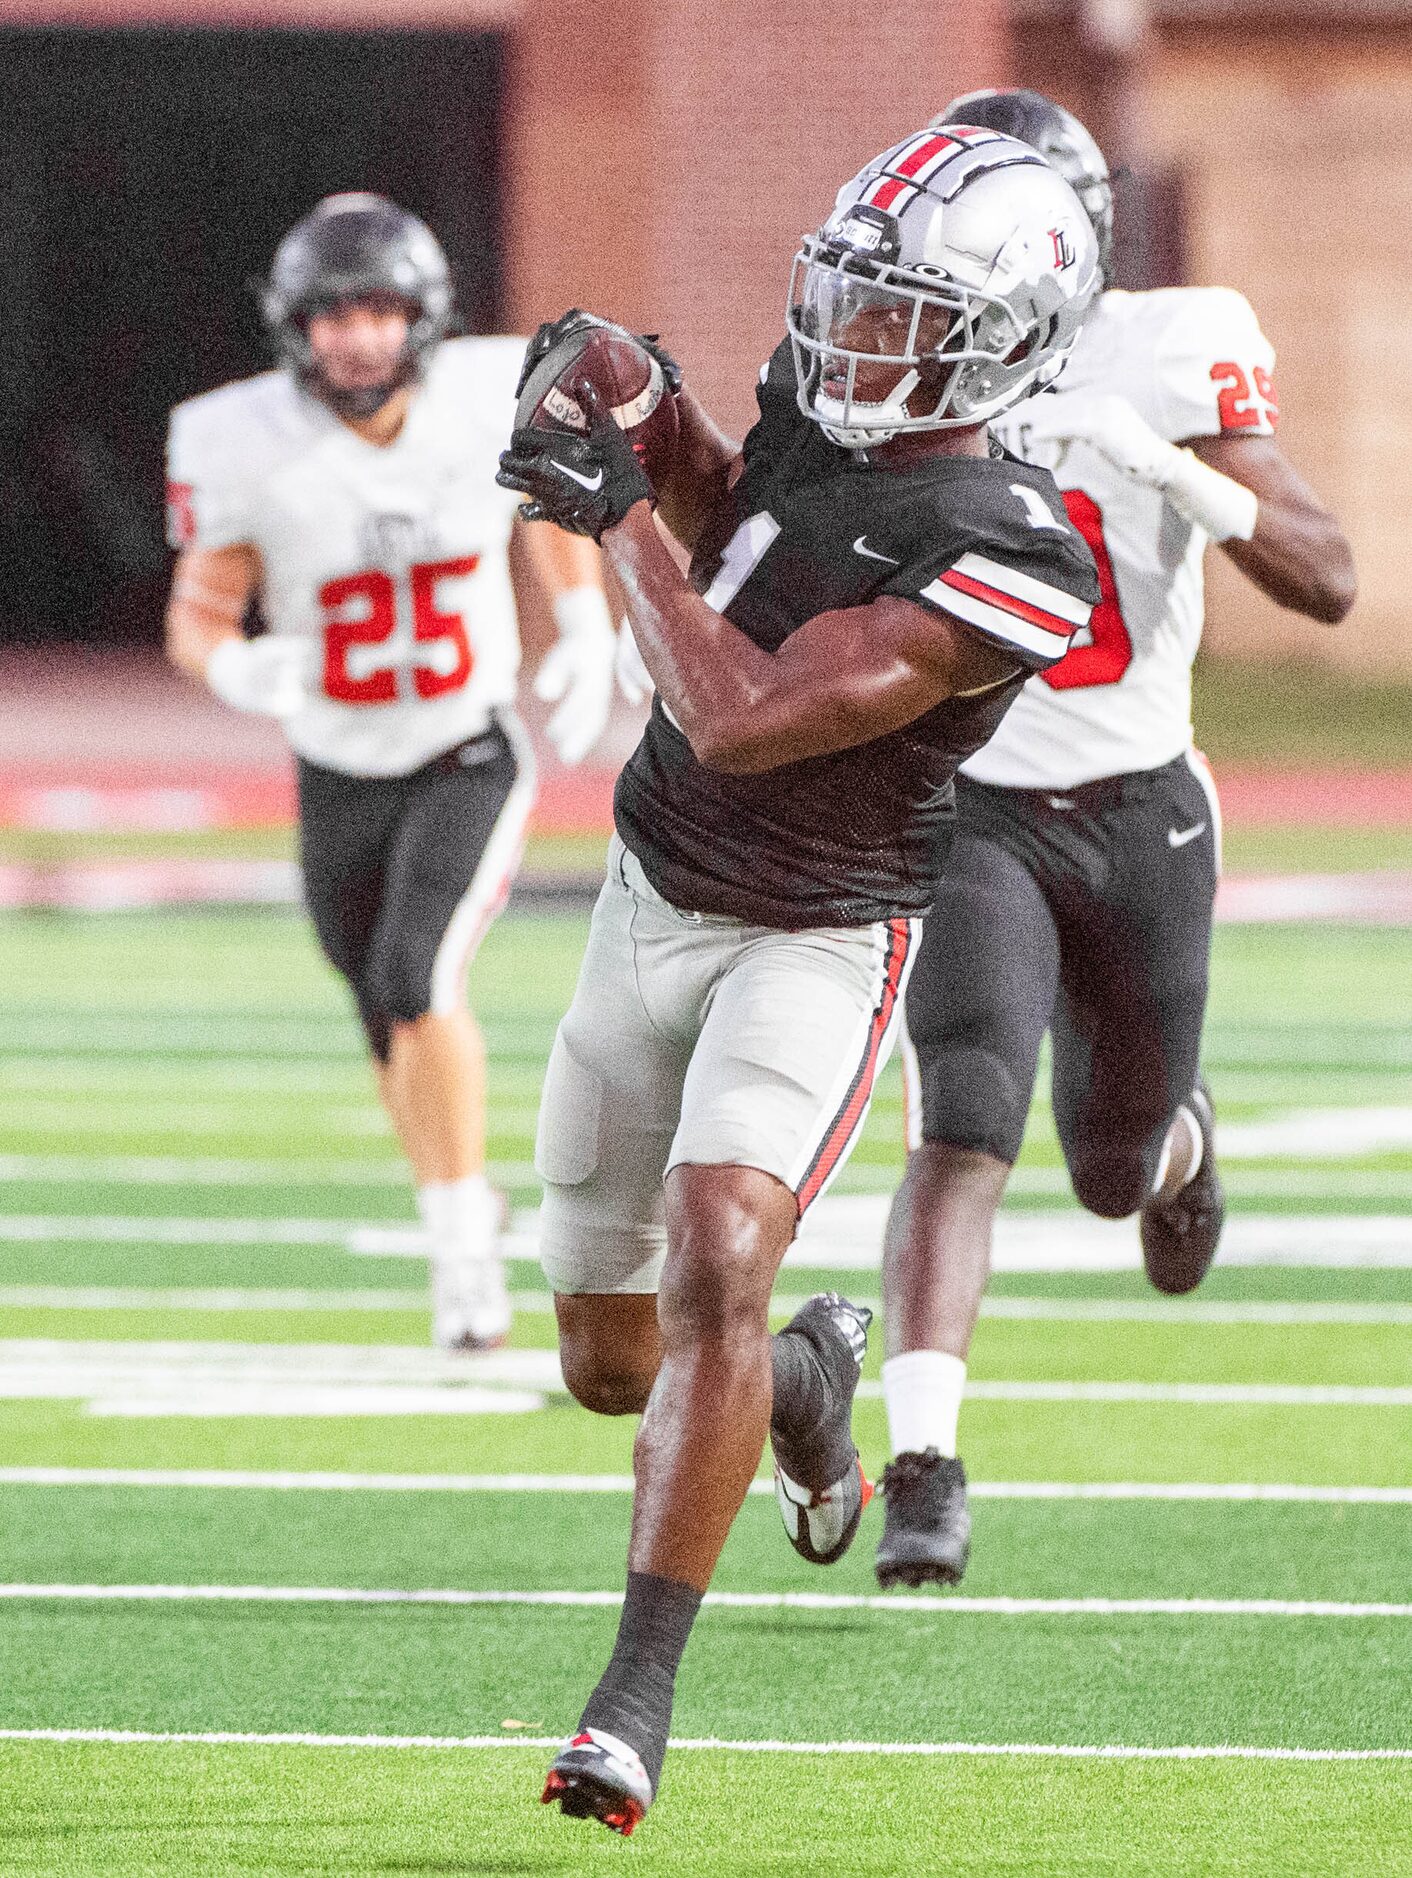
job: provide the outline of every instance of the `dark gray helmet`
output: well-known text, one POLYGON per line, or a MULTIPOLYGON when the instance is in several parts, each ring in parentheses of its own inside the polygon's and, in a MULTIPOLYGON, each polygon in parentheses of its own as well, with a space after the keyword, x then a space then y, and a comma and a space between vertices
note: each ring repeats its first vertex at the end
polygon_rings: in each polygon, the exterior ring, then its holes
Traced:
POLYGON ((1105 277, 1109 277, 1113 232, 1113 197, 1108 165, 1095 139, 1075 116, 1040 93, 1018 89, 983 89, 956 97, 931 121, 933 126, 969 124, 999 131, 1035 148, 1072 187, 1088 215, 1098 240, 1099 263, 1105 277))
POLYGON ((321 398, 346 415, 370 416, 403 384, 417 375, 449 329, 454 306, 448 262, 439 242, 421 220, 385 198, 369 193, 342 193, 325 198, 284 236, 276 251, 268 280, 259 290, 263 316, 282 361, 321 398), (307 321, 313 313, 375 294, 390 294, 406 301, 414 311, 406 345, 394 377, 383 385, 351 393, 329 385, 319 371, 308 341, 307 321))

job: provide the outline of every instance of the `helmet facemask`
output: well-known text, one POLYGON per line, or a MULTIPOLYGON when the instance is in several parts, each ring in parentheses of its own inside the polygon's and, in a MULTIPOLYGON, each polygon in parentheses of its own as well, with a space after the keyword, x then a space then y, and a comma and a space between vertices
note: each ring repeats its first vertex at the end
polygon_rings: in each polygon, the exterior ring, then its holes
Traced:
POLYGON ((911 268, 866 259, 809 236, 795 258, 787 319, 796 368, 800 406, 834 442, 849 448, 871 448, 901 433, 972 426, 1014 401, 1034 339, 1001 297, 950 279, 942 269, 911 268), (888 374, 893 381, 878 395, 888 374))

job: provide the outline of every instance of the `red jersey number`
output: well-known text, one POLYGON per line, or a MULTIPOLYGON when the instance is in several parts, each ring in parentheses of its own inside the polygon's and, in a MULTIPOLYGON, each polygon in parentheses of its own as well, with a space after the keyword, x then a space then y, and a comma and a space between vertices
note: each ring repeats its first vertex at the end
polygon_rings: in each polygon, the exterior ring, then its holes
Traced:
MULTIPOLYGON (((324 616, 324 691, 332 700, 357 706, 395 702, 398 696, 397 670, 392 664, 378 666, 356 679, 347 667, 350 648, 382 644, 392 637, 397 623, 396 588, 392 577, 380 570, 369 570, 327 582, 318 595, 324 616)), ((416 697, 431 700, 464 687, 475 664, 463 615, 442 611, 437 604, 438 583, 444 579, 464 577, 474 571, 480 557, 473 555, 440 562, 416 564, 409 571, 414 638, 419 646, 448 641, 452 649, 450 670, 443 670, 444 658, 434 665, 417 662, 411 668, 416 697)))
POLYGON ((1063 491, 1064 504, 1073 523, 1087 543, 1095 559, 1101 597, 1090 617, 1087 643, 1073 645, 1063 658, 1040 674, 1044 683, 1057 690, 1103 686, 1119 682, 1134 657, 1131 636, 1122 616, 1112 563, 1103 534, 1103 514, 1097 503, 1082 490, 1063 491))
POLYGON ((195 492, 193 484, 170 481, 166 482, 166 503, 169 546, 179 550, 192 546, 196 541, 198 531, 194 502, 195 492))
POLYGON ((1218 414, 1222 432, 1263 428, 1266 424, 1273 430, 1277 426, 1279 407, 1271 375, 1261 367, 1254 367, 1250 375, 1235 361, 1223 361, 1212 365, 1209 376, 1218 389, 1218 414))

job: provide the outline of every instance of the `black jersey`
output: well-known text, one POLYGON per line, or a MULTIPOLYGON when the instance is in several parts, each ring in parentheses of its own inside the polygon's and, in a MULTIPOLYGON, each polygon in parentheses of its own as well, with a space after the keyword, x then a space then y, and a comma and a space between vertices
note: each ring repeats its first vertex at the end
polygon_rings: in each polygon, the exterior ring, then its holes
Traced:
POLYGON ((1100 596, 1093 561, 1048 473, 1011 457, 938 457, 899 472, 870 465, 832 443, 798 407, 788 342, 773 354, 758 390, 760 415, 744 443, 744 471, 704 530, 690 568, 691 585, 762 649, 774 653, 795 630, 819 614, 897 594, 956 618, 1014 655, 1015 678, 977 697, 947 699, 901 729, 848 749, 747 775, 727 774, 702 765, 658 699, 614 795, 617 828, 658 892, 679 908, 790 930, 924 914, 933 899, 950 835, 955 768, 990 736, 1027 674, 1056 663, 1100 596))

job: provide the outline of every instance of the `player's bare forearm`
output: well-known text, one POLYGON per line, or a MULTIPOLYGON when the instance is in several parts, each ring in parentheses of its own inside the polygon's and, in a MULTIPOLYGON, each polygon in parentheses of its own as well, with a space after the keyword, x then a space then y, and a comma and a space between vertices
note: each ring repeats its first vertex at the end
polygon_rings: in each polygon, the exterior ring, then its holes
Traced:
POLYGON ((166 653, 171 662, 192 678, 203 679, 212 653, 221 642, 241 637, 244 612, 259 578, 259 565, 255 550, 242 546, 211 550, 193 548, 182 551, 176 559, 164 624, 166 653))
POLYGON ((693 550, 707 519, 727 492, 741 447, 721 430, 687 385, 677 394, 680 429, 668 473, 661 477, 657 491, 659 514, 676 539, 689 550, 693 550))
POLYGON ((603 537, 605 557, 627 603, 639 648, 664 704, 703 764, 731 773, 756 773, 861 744, 911 722, 945 698, 1003 682, 1015 671, 1014 660, 970 631, 905 599, 884 596, 864 607, 824 613, 802 626, 775 655, 764 651, 691 590, 657 533, 647 503, 641 503, 603 537))
POLYGON ((552 602, 557 595, 582 587, 602 585, 602 562, 598 546, 589 538, 572 534, 560 528, 522 525, 521 532, 527 558, 535 579, 545 598, 552 602))
POLYGON ((1259 505, 1254 533, 1250 540, 1233 538, 1221 544, 1227 554, 1246 577, 1279 604, 1327 624, 1336 624, 1349 612, 1356 594, 1356 577, 1351 549, 1340 527, 1272 438, 1224 436, 1193 439, 1189 447, 1208 465, 1246 486, 1257 496, 1259 505))

